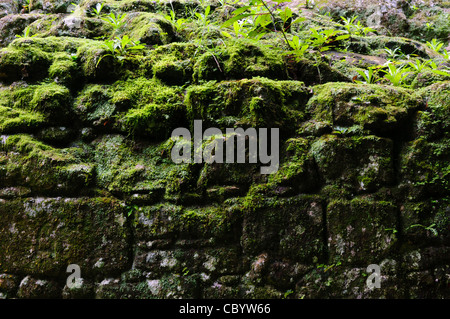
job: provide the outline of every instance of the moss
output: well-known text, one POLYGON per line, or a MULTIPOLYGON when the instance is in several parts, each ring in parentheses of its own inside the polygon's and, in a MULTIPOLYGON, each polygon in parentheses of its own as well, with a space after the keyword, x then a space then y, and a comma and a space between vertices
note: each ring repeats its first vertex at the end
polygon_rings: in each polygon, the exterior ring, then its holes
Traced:
POLYGON ((368 264, 377 263, 393 251, 397 238, 389 229, 396 229, 396 207, 392 202, 376 201, 372 201, 362 198, 356 198, 350 201, 341 200, 333 201, 328 205, 327 212, 327 220, 329 236, 328 242, 330 263, 342 262, 342 264, 361 265, 365 267, 368 264))
POLYGON ((35 198, 33 199, 20 199, 0 203, 0 209, 2 213, 0 241, 5 253, 0 256, 0 268, 2 272, 19 272, 23 271, 31 275, 45 276, 58 279, 67 277, 66 269, 69 264, 78 264, 83 270, 82 274, 83 278, 92 278, 99 274, 103 276, 115 276, 128 266, 128 244, 129 232, 125 225, 119 222, 123 212, 123 208, 120 201, 108 198, 35 198), (98 260, 104 261, 105 265, 101 270, 94 266, 98 260), (10 233, 7 229, 14 229, 10 233), (38 237, 38 242, 34 241, 38 237))
POLYGON ((433 142, 429 142, 423 138, 419 138, 406 144, 402 149, 400 155, 400 168, 401 180, 403 185, 409 185, 411 197, 417 200, 431 196, 441 196, 447 192, 450 188, 449 178, 450 174, 450 163, 448 159, 450 154, 449 141, 447 137, 433 142))
POLYGON ((117 126, 126 133, 138 136, 149 136, 156 139, 168 138, 172 130, 177 127, 186 126, 186 120, 185 109, 182 103, 182 95, 179 89, 162 84, 159 80, 153 79, 139 78, 116 82, 111 88, 112 96, 109 102, 121 111, 117 116, 117 126))
POLYGON ((202 119, 212 125, 221 128, 225 125, 263 127, 279 127, 282 133, 292 131, 303 118, 303 109, 309 94, 302 82, 290 81, 275 81, 264 78, 254 78, 250 80, 229 81, 217 83, 209 82, 199 86, 192 86, 188 88, 185 100, 189 119, 202 119), (220 118, 240 118, 233 123, 220 123, 220 118))
POLYGON ((128 15, 127 20, 123 32, 127 34, 132 38, 148 45, 158 45, 170 43, 174 38, 174 33, 173 26, 161 16, 153 13, 136 12, 128 15))
POLYGON ((61 53, 57 55, 56 54, 55 58, 50 66, 48 71, 49 73, 49 77, 55 81, 56 83, 60 83, 70 87, 75 84, 77 80, 81 80, 77 76, 78 67, 77 64, 71 56, 67 54, 61 53))
POLYGON ((143 77, 126 80, 116 82, 111 88, 113 93, 111 102, 124 108, 124 109, 139 105, 142 106, 149 103, 164 104, 172 103, 174 104, 180 101, 181 96, 180 91, 178 88, 168 86, 155 79, 147 79, 143 77))
POLYGON ((151 206, 145 206, 136 211, 135 218, 136 235, 138 241, 145 241, 157 239, 168 238, 186 239, 213 238, 216 240, 222 240, 226 238, 232 238, 237 235, 234 228, 236 222, 239 220, 240 216, 228 213, 225 207, 220 205, 200 207, 185 207, 166 203, 163 203, 151 206))
POLYGON ((42 84, 35 87, 33 97, 29 103, 32 110, 40 112, 46 115, 52 122, 67 122, 70 118, 68 117, 70 114, 72 99, 69 90, 65 87, 52 82, 48 84, 42 84))
POLYGON ((83 87, 74 102, 74 111, 78 119, 82 121, 86 125, 96 127, 110 127, 114 122, 114 116, 117 111, 117 107, 110 101, 112 96, 110 87, 109 85, 88 84, 83 87))
POLYGON ((58 150, 35 139, 29 135, 21 134, 17 134, 15 135, 11 135, 3 141, 2 146, 2 151, 17 152, 25 156, 29 159, 35 158, 40 160, 47 158, 54 162, 63 162, 73 160, 73 157, 58 150))
POLYGON ((94 146, 93 155, 93 161, 97 164, 96 169, 96 181, 97 185, 107 190, 120 195, 137 194, 149 194, 154 195, 158 198, 163 195, 167 183, 171 181, 168 177, 175 170, 179 170, 179 165, 175 164, 170 160, 164 160, 164 156, 161 153, 161 144, 147 144, 140 145, 136 142, 126 139, 120 135, 105 135, 91 142, 94 146))
POLYGON ((41 83, 43 84, 29 85, 19 85, 14 89, 10 91, 10 99, 9 106, 15 109, 23 109, 29 111, 36 112, 44 116, 46 120, 52 123, 67 123, 70 119, 72 98, 68 89, 64 86, 53 83, 41 83))
POLYGON ((77 54, 78 59, 81 66, 81 70, 84 77, 89 80, 111 82, 118 79, 118 72, 119 62, 111 56, 107 56, 108 52, 103 43, 99 41, 88 42, 78 47, 77 54))
POLYGON ((450 75, 446 76, 448 75, 437 74, 431 71, 427 70, 421 72, 415 77, 411 83, 411 87, 416 89, 426 87, 431 85, 437 82, 445 81, 449 81, 450 75))
POLYGON ((46 77, 49 64, 50 64, 50 58, 48 54, 36 48, 24 48, 20 49, 12 48, 5 48, 0 50, 0 81, 6 82, 10 83, 21 79, 25 79, 33 81, 42 79, 46 77))
POLYGON ((322 260, 324 251, 322 236, 322 213, 321 199, 317 196, 302 195, 285 198, 278 198, 258 196, 249 192, 247 196, 244 212, 243 233, 241 239, 241 243, 245 255, 256 256, 263 252, 273 252, 275 258, 280 257, 286 258, 295 262, 305 263, 309 263, 316 259, 322 260), (308 241, 307 246, 301 244, 308 241))
POLYGON ((417 122, 416 133, 419 136, 432 137, 449 136, 450 121, 448 116, 449 112, 450 98, 450 81, 445 81, 440 83, 436 83, 426 88, 421 89, 415 93, 414 98, 424 98, 427 102, 427 107, 425 111, 420 114, 420 118, 417 122))
POLYGON ((10 47, 16 49, 33 48, 49 53, 65 52, 70 54, 71 53, 76 53, 78 48, 79 47, 85 44, 93 44, 98 43, 97 41, 79 38, 74 37, 54 36, 49 36, 47 37, 39 37, 23 38, 19 38, 13 41, 10 45, 10 47))
POLYGON ((394 179, 394 171, 392 158, 393 146, 393 142, 388 139, 379 138, 375 136, 369 136, 340 138, 333 135, 326 135, 312 142, 310 153, 313 155, 318 167, 318 171, 327 184, 334 182, 343 187, 362 192, 371 191, 375 190, 383 185, 392 183, 394 179))
POLYGON ((17 109, 13 109, 9 107, 0 106, 0 133, 10 133, 27 132, 32 131, 42 126, 46 122, 44 117, 41 113, 37 112, 31 112, 24 110, 17 109))
POLYGON ((315 191, 320 183, 315 166, 313 157, 309 151, 310 147, 310 143, 307 139, 301 138, 289 138, 281 148, 282 156, 280 167, 275 174, 272 174, 268 177, 265 192, 265 196, 269 196, 269 194, 283 196, 287 196, 298 193, 311 193, 315 191))
POLYGON ((151 74, 165 83, 175 85, 180 85, 192 81, 193 68, 196 60, 195 57, 199 54, 197 51, 201 52, 202 50, 196 44, 190 43, 179 43, 175 42, 156 48, 151 54, 147 62, 150 66, 152 72, 151 74))
POLYGON ((406 89, 380 85, 355 84, 341 83, 328 83, 313 87, 314 95, 308 102, 307 108, 313 120, 325 122, 332 126, 347 127, 355 125, 359 125, 362 129, 367 129, 376 134, 380 134, 385 135, 403 127, 413 112, 421 107, 421 99, 411 97, 412 91, 406 89))

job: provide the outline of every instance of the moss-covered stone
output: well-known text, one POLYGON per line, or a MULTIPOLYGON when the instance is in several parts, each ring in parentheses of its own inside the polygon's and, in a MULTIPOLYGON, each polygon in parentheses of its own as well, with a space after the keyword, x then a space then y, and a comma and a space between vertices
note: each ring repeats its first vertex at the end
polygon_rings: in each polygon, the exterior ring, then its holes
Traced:
POLYGON ((3 253, 0 258, 0 265, 2 272, 25 272, 31 275, 45 276, 56 278, 66 278, 66 269, 69 264, 77 264, 81 267, 83 277, 90 277, 100 274, 107 276, 117 274, 129 264, 129 247, 128 242, 129 232, 126 226, 121 201, 109 198, 29 198, 20 200, 4 201, 0 203, 1 227, 0 243, 3 253))
POLYGON ((22 132, 29 132, 33 131, 37 128, 41 127, 46 121, 44 116, 40 113, 17 109, 13 109, 9 107, 0 106, 0 132, 8 134, 22 132))
POLYGON ((127 22, 124 27, 123 33, 128 35, 132 38, 148 45, 157 45, 166 44, 172 42, 175 37, 173 27, 169 22, 160 15, 156 15, 152 13, 134 12, 127 15, 127 22))
POLYGON ((311 147, 311 152, 317 164, 319 173, 326 183, 337 183, 340 187, 344 187, 359 192, 373 191, 384 185, 393 183, 395 179, 393 162, 392 158, 393 154, 393 143, 390 139, 379 138, 375 136, 352 137, 340 138, 334 135, 325 135, 314 142, 311 147))
POLYGON ((320 198, 316 196, 297 196, 289 198, 265 198, 260 194, 249 193, 246 198, 243 229, 243 233, 241 239, 241 244, 245 255, 254 256, 264 252, 270 252, 276 256, 285 258, 295 261, 309 263, 323 258, 324 251, 323 230, 323 206, 320 198))
POLYGON ((37 279, 30 276, 26 276, 20 283, 20 285, 17 294, 18 297, 24 299, 55 299, 60 298, 61 294, 60 292, 60 288, 57 282, 53 280, 37 279))
POLYGON ((75 149, 60 150, 36 140, 28 135, 20 134, 18 135, 3 136, 1 147, 2 154, 1 173, 2 180, 5 187, 14 186, 24 186, 30 188, 34 194, 47 195, 75 194, 82 190, 83 187, 88 187, 91 183, 93 176, 93 165, 87 164, 76 166, 70 166, 74 164, 83 164, 71 153, 75 149))
POLYGON ((444 138, 434 142, 429 142, 423 138, 419 138, 406 144, 402 149, 400 156, 400 177, 402 186, 409 189, 410 196, 417 200, 431 196, 445 196, 448 192, 450 188, 449 178, 450 170, 450 155, 449 138, 444 138))
POLYGON ((264 78, 255 78, 236 81, 226 81, 217 83, 209 82, 199 86, 192 86, 188 89, 185 100, 189 120, 200 119, 215 127, 222 128, 239 126, 266 127, 266 128, 279 127, 282 135, 291 132, 301 122, 304 116, 304 107, 309 96, 307 89, 302 82, 292 81, 275 81, 264 78))
POLYGON ((353 125, 357 125, 374 133, 384 135, 392 133, 403 127, 415 110, 416 110, 422 105, 420 99, 410 97, 412 92, 407 89, 376 85, 333 83, 328 83, 323 85, 314 87, 314 95, 308 102, 307 109, 314 120, 324 122, 333 127, 349 127, 353 125))
POLYGON ((11 48, 5 48, 0 50, 0 81, 8 83, 19 80, 24 79, 33 81, 42 79, 46 77, 50 61, 48 54, 36 48, 19 49, 11 48))
POLYGON ((378 201, 372 201, 361 198, 356 198, 350 201, 337 200, 330 203, 327 208, 328 242, 330 263, 341 263, 347 265, 358 265, 365 266, 378 263, 386 256, 393 253, 397 239, 394 231, 397 227, 397 218, 396 207, 392 202, 378 201))
POLYGON ((15 14, 10 14, 5 16, 0 19, 0 47, 5 47, 14 40, 16 35, 23 35, 23 30, 29 25, 35 21, 40 19, 45 16, 41 14, 29 14, 25 15, 15 14))
POLYGON ((157 239, 184 239, 213 238, 215 242, 226 238, 236 238, 237 234, 236 222, 240 220, 239 214, 228 211, 225 205, 219 205, 203 207, 187 207, 171 204, 160 204, 152 206, 142 207, 135 212, 136 238, 139 242, 144 242, 157 239))

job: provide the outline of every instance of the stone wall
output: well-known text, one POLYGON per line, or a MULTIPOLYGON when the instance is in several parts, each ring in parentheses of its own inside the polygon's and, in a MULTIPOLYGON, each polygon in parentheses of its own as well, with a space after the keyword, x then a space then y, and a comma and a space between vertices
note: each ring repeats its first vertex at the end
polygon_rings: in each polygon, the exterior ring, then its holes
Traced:
MULTIPOLYGON (((351 52, 326 52, 319 63, 312 57, 290 59, 263 44, 267 40, 226 39, 226 45, 220 45, 220 28, 194 25, 179 31, 159 14, 168 7, 168 2, 134 1, 106 1, 106 9, 127 13, 127 21, 118 34, 132 34, 147 46, 144 53, 118 60, 107 55, 100 36, 113 32, 107 24, 89 13, 96 2, 86 0, 72 13, 64 1, 35 2, 31 12, 20 13, 14 2, 0 2, 7 14, 1 20, 0 83, 0 296, 7 298, 441 298, 449 298, 450 268, 450 82, 447 77, 418 75, 408 78, 409 89, 387 84, 353 84, 355 70, 387 60, 379 51, 386 46, 411 50, 426 58, 437 58, 420 40, 381 35, 351 39, 351 52), (193 119, 202 119, 205 127, 280 127, 280 167, 274 175, 260 174, 260 164, 174 164, 169 155, 175 142, 169 136, 175 127, 191 128, 193 119), (380 288, 370 289, 366 283, 371 263, 380 266, 380 288), (67 267, 73 263, 80 267, 82 281, 69 289, 67 267), (194 41, 204 34, 216 45, 214 52, 194 41), (34 37, 14 38, 28 25, 34 37)), ((222 21, 231 8, 214 3, 212 19, 222 21)), ((199 4, 191 1, 172 1, 179 12, 199 4)), ((307 23, 326 23, 318 18, 307 23)))

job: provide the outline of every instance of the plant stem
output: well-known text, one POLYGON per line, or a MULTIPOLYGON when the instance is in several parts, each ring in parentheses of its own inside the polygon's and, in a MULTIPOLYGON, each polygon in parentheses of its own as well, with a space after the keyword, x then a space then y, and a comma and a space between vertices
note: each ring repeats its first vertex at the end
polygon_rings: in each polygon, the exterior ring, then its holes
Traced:
MULTIPOLYGON (((260 0, 263 4, 266 9, 269 13, 271 15, 274 26, 276 28, 275 26, 275 17, 273 13, 267 5, 264 0, 260 0)), ((286 35, 282 27, 281 30, 281 31, 285 41, 286 45, 293 50, 295 49, 290 45, 286 35)), ((276 30, 275 28, 275 32, 276 30)))

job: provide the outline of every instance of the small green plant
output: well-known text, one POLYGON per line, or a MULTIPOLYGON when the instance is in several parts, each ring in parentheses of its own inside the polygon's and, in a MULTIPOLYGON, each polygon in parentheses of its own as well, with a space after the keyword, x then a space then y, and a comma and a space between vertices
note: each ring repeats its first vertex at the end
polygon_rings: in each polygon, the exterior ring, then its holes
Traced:
POLYGON ((182 18, 178 19, 176 18, 176 14, 174 10, 170 10, 169 13, 164 16, 166 20, 170 21, 175 27, 177 31, 183 30, 186 23, 187 23, 187 19, 182 18))
POLYGON ((397 232, 398 234, 398 230, 394 228, 386 228, 385 231, 388 231, 392 232, 392 233, 394 236, 397 232))
POLYGON ((98 17, 100 17, 102 14, 102 10, 104 6, 104 3, 97 3, 95 7, 95 8, 92 9, 94 14, 98 17))
POLYGON ((189 273, 190 272, 187 267, 184 267, 182 270, 182 276, 187 276, 189 273))
POLYGON ((401 59, 403 56, 404 58, 404 53, 402 52, 400 47, 399 47, 392 49, 385 47, 384 50, 387 54, 388 58, 394 60, 401 59))
POLYGON ((15 35, 16 38, 27 38, 34 37, 37 35, 35 34, 36 35, 31 35, 31 31, 29 26, 27 26, 23 31, 22 35, 15 35))
POLYGON ((305 42, 301 42, 298 36, 293 36, 292 40, 288 40, 289 44, 289 46, 293 49, 288 53, 292 53, 296 58, 298 60, 302 57, 303 57, 306 51, 309 47, 309 45, 304 43, 305 42))
POLYGON ((426 60, 422 62, 420 59, 415 59, 414 62, 410 61, 407 63, 412 67, 410 68, 414 70, 418 73, 419 73, 425 69, 427 69, 429 64, 433 61, 429 60, 426 60))
POLYGON ((315 7, 315 3, 314 0, 305 0, 305 8, 309 9, 313 9, 315 7))
POLYGON ((290 289, 286 291, 283 296, 283 299, 287 299, 288 296, 294 293, 293 290, 290 289))
POLYGON ((28 14, 31 10, 33 5, 32 3, 32 0, 25 0, 25 4, 22 5, 22 8, 23 12, 28 12, 28 14))
POLYGON ((384 78, 385 78, 390 81, 392 85, 397 86, 402 86, 404 81, 410 72, 411 72, 409 68, 404 66, 397 67, 394 63, 390 62, 389 64, 388 62, 388 67, 387 71, 383 71, 385 72, 384 78))
POLYGON ((200 23, 200 24, 204 26, 208 26, 211 22, 208 18, 210 13, 211 8, 209 5, 205 8, 204 13, 195 12, 195 16, 200 23))
POLYGON ((362 35, 366 35, 370 32, 375 32, 376 30, 372 28, 369 27, 365 27, 359 20, 355 20, 359 17, 355 16, 351 17, 353 18, 348 19, 344 17, 341 16, 341 20, 344 22, 343 26, 350 35, 355 35, 357 36, 362 35))
POLYGON ((364 82, 360 81, 355 81, 356 83, 360 83, 371 84, 375 83, 376 76, 375 76, 376 74, 375 69, 376 71, 376 67, 370 67, 366 70, 356 70, 361 76, 364 80, 364 82))
POLYGON ((438 232, 435 228, 436 224, 432 224, 428 226, 425 226, 421 224, 413 224, 415 225, 411 225, 406 229, 410 229, 416 227, 420 227, 426 230, 431 232, 434 236, 438 236, 438 232))
POLYGON ((336 42, 350 38, 348 34, 343 34, 341 30, 332 29, 328 29, 320 30, 317 28, 312 28, 308 31, 310 31, 310 35, 308 41, 311 47, 315 48, 322 52, 330 50, 335 44, 336 42))
POLYGON ((140 208, 136 205, 131 205, 133 206, 127 206, 127 217, 129 217, 140 208))
POLYGON ((270 32, 280 33, 286 45, 290 49, 295 49, 289 46, 289 41, 286 34, 293 24, 306 20, 302 16, 294 19, 292 10, 287 7, 283 9, 278 8, 278 4, 282 2, 290 2, 290 0, 284 1, 278 0, 272 3, 269 3, 263 0, 249 0, 248 5, 243 6, 233 11, 233 17, 224 22, 221 27, 225 29, 232 26, 239 35, 252 39, 260 39, 266 34, 270 32), (245 26, 248 29, 245 33, 241 28, 245 26), (242 21, 246 21, 242 25, 242 21), (235 22, 239 22, 236 26, 235 22))
MULTIPOLYGON (((248 34, 246 26, 247 25, 247 21, 246 19, 242 19, 244 20, 234 22, 233 25, 234 37, 240 38, 241 37, 248 38, 248 34)), ((222 35, 226 36, 224 37, 232 38, 233 36, 229 32, 225 31, 221 31, 222 35)))
POLYGON ((111 26, 113 27, 114 31, 118 29, 125 23, 126 15, 125 13, 121 14, 117 14, 112 12, 110 14, 105 17, 101 18, 102 20, 106 22, 111 26))
POLYGON ((119 61, 124 59, 128 56, 139 51, 144 50, 145 46, 140 44, 140 41, 134 41, 130 39, 128 35, 124 35, 122 38, 118 36, 111 40, 105 40, 104 45, 108 52, 108 53, 102 56, 97 62, 97 66, 103 58, 107 56, 111 56, 119 60, 119 61))
POLYGON ((79 9, 79 5, 73 2, 70 3, 70 4, 73 8, 74 9, 70 9, 70 13, 74 13, 77 9, 78 7, 79 9))
POLYGON ((339 262, 328 265, 326 264, 319 264, 315 267, 318 269, 323 268, 324 270, 324 272, 326 272, 331 269, 333 269, 333 268, 341 265, 342 264, 339 260, 339 262))
POLYGON ((440 53, 441 48, 443 47, 444 43, 439 41, 436 39, 432 39, 431 41, 427 41, 426 44, 426 46, 437 53, 440 53))

